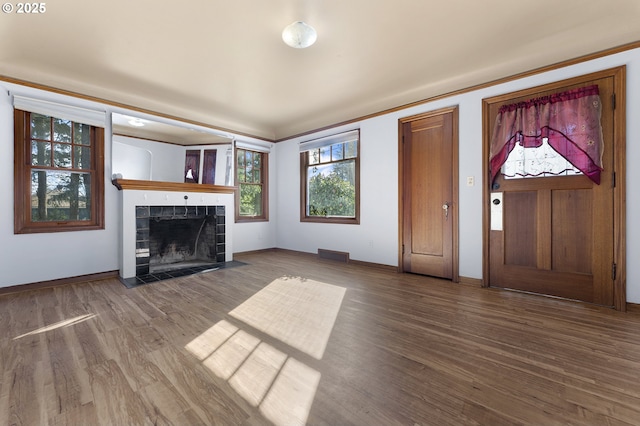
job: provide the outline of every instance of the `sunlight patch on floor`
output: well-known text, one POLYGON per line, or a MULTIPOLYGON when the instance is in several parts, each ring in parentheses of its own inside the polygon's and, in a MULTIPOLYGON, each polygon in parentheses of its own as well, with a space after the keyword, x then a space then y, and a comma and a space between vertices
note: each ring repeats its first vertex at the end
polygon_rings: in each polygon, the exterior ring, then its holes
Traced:
POLYGON ((200 360, 203 360, 209 356, 234 334, 239 330, 239 329, 226 321, 220 321, 186 345, 186 349, 200 360))
POLYGON ((277 425, 304 425, 308 417, 321 377, 320 373, 307 365, 292 358, 288 358, 280 373, 260 406, 262 414, 277 425))
POLYGON ((238 370, 260 342, 260 339, 242 330, 238 330, 232 337, 228 339, 226 343, 220 347, 207 358, 202 363, 221 378, 227 380, 238 370))
MULTIPOLYGON (((221 320, 187 344, 185 348, 218 377, 227 381, 238 394, 253 406, 257 407, 264 416, 276 425, 305 425, 322 375, 316 370, 225 320, 221 320)), ((282 277, 274 281, 229 313, 229 315, 278 340, 317 359, 322 358, 343 300, 346 288, 297 277, 282 277)))
POLYGON ((339 311, 346 289, 342 287, 297 277, 282 277, 274 281, 229 313, 233 317, 317 359, 321 359, 339 311))
POLYGON ((287 358, 286 354, 263 342, 262 342, 248 358, 240 369, 229 379, 229 383, 243 398, 256 407, 261 404, 274 381, 278 375, 287 358))
POLYGON ((64 320, 58 322, 32 331, 15 337, 13 340, 17 340, 24 337, 37 334, 42 333, 56 329, 65 327, 79 323, 96 317, 96 314, 85 314, 72 318, 64 320))

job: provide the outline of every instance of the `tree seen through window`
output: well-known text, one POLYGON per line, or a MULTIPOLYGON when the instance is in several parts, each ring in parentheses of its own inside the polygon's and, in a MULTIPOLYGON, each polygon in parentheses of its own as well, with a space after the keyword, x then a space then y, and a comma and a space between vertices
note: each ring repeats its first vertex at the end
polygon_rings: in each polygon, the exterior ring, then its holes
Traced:
POLYGON ((31 220, 35 222, 44 221, 82 221, 91 219, 91 143, 90 126, 39 114, 32 113, 30 116, 31 138, 31 220))
MULTIPOLYGON (((104 229, 104 128, 89 124, 73 121, 72 117, 63 118, 14 108, 14 195, 15 211, 14 232, 18 234, 31 233, 104 229)), ((99 120, 92 118, 88 118, 94 122, 99 120)))
POLYGON ((315 221, 326 221, 352 223, 358 223, 358 137, 356 132, 350 137, 340 139, 336 142, 303 151, 304 189, 305 198, 304 215, 303 219, 315 221))
POLYGON ((267 219, 266 210, 266 153, 238 148, 236 150, 236 182, 239 189, 239 200, 237 203, 237 218, 241 220, 254 219, 258 219, 263 220, 267 219))

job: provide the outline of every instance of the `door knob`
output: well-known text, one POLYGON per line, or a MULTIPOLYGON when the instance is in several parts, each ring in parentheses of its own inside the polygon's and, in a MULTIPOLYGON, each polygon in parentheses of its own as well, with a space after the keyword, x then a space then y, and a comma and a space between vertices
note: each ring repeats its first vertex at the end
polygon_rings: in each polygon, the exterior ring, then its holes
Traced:
POLYGON ((446 203, 444 204, 443 204, 442 208, 445 212, 445 218, 448 218, 448 213, 449 205, 450 204, 446 203))

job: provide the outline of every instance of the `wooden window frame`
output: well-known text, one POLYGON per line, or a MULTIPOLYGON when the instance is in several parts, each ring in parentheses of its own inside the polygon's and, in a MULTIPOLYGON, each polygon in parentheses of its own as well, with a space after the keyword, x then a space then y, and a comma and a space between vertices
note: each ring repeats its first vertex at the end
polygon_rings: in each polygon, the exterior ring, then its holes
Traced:
MULTIPOLYGON (((244 148, 236 148, 234 159, 235 163, 235 185, 237 188, 237 193, 235 199, 235 220, 237 223, 250 222, 264 222, 269 220, 268 173, 269 153, 242 147, 244 148), (246 152, 248 151, 261 156, 261 162, 262 166, 260 176, 262 191, 262 197, 261 201, 262 205, 262 214, 256 216, 240 215, 240 204, 241 184, 248 184, 240 181, 238 177, 238 151, 240 150, 246 152)), ((250 183, 250 185, 255 185, 254 183, 250 183)))
POLYGON ((91 126, 91 167, 89 171, 91 178, 91 219, 87 221, 45 221, 39 222, 31 220, 31 147, 30 112, 17 109, 14 109, 14 234, 21 234, 96 230, 104 229, 105 220, 104 205, 104 128, 91 126))
MULTIPOLYGON (((358 133, 356 148, 355 167, 355 217, 350 217, 328 216, 327 217, 315 216, 311 216, 307 215, 307 196, 308 192, 307 183, 307 170, 309 165, 307 151, 300 151, 300 222, 321 223, 347 224, 360 225, 360 149, 361 141, 359 131, 358 133)), ((352 160, 352 158, 342 160, 332 162, 337 163, 352 160)))

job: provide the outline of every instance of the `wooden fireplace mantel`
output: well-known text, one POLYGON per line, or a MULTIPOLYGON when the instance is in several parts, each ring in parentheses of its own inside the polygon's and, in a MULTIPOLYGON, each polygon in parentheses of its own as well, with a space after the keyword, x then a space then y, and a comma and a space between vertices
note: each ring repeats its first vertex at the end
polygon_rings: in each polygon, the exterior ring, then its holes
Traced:
POLYGON ((135 190, 158 191, 190 192, 205 193, 236 193, 237 187, 233 186, 229 186, 206 184, 169 182, 125 179, 113 179, 111 183, 120 190, 135 190))

